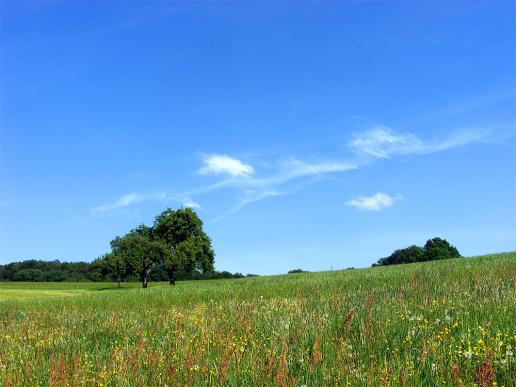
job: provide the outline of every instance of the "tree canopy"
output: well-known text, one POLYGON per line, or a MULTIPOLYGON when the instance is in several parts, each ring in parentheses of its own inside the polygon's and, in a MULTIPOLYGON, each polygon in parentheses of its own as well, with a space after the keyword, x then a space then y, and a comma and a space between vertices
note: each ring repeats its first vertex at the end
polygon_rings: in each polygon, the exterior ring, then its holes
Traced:
POLYGON ((188 272, 197 271, 204 273, 208 273, 214 270, 214 252, 211 245, 211 241, 207 234, 203 231, 201 219, 197 215, 191 208, 182 208, 175 211, 170 209, 164 211, 156 217, 152 231, 154 239, 159 240, 165 245, 165 253, 161 262, 162 267, 166 272, 171 285, 175 284, 176 277, 176 273, 181 270, 188 272))
POLYGON ((455 246, 450 245, 448 241, 440 238, 434 238, 428 240, 423 248, 424 252, 424 260, 427 261, 455 258, 461 257, 460 253, 455 246))

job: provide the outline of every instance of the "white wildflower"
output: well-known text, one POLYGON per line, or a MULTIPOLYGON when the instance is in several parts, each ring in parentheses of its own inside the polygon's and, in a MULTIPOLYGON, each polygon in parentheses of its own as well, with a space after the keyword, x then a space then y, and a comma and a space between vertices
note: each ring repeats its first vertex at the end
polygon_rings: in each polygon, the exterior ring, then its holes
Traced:
POLYGON ((472 352, 468 351, 464 353, 464 355, 467 359, 471 359, 472 357, 472 352))

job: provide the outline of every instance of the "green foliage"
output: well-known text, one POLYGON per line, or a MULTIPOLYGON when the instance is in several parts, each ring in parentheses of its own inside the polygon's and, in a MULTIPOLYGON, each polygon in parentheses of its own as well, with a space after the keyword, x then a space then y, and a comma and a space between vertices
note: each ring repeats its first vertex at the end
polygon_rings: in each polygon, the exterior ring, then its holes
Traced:
POLYGON ((194 210, 190 208, 182 208, 175 211, 169 208, 168 208, 156 217, 154 224, 153 231, 156 237, 162 240, 170 246, 176 246, 192 236, 203 234, 202 226, 202 222, 198 217, 194 210))
MULTIPOLYGON (((14 262, 4 265, 0 265, 0 281, 11 281, 58 282, 62 281, 75 282, 91 280, 90 276, 95 276, 89 263, 85 262, 61 262, 58 260, 51 261, 31 260, 27 260, 20 262, 14 262)), ((102 279, 100 275, 96 277, 102 279)))
POLYGON ((176 274, 181 271, 188 273, 197 271, 205 275, 214 270, 214 252, 211 246, 211 240, 205 233, 202 228, 202 222, 191 208, 182 208, 175 211, 169 208, 156 217, 152 231, 154 239, 162 241, 166 246, 167 251, 162 260, 162 267, 167 272, 170 284, 175 284, 176 274))
POLYGON ((143 288, 147 287, 148 276, 153 266, 161 261, 167 252, 166 245, 161 241, 151 239, 151 231, 143 225, 132 231, 123 237, 115 239, 112 243, 112 260, 119 262, 127 267, 129 271, 137 275, 142 283, 143 288))
MULTIPOLYGON (((100 258, 94 261, 92 264, 95 268, 97 265, 99 270, 103 277, 107 277, 117 282, 119 287, 122 281, 127 277, 130 272, 127 261, 121 254, 117 254, 113 252, 104 255, 100 258)), ((117 238, 110 243, 114 251, 118 251, 121 242, 121 238, 117 238)))
POLYGON ((437 237, 428 240, 423 248, 415 245, 402 249, 399 249, 395 251, 389 256, 385 258, 381 258, 374 266, 379 266, 430 261, 462 257, 455 247, 449 244, 446 240, 437 237))
POLYGON ((428 240, 423 248, 424 252, 424 260, 429 261, 447 259, 461 257, 460 253, 454 246, 450 245, 448 241, 440 238, 434 238, 429 240, 428 240))
POLYGON ((254 277, 258 277, 260 276, 255 274, 251 274, 243 275, 244 274, 238 272, 234 273, 234 274, 228 271, 214 271, 210 273, 207 273, 206 278, 207 279, 236 279, 248 277, 249 278, 254 277))
POLYGON ((308 273, 308 271, 303 270, 299 268, 297 269, 295 269, 288 271, 288 274, 306 273, 308 273))
POLYGON ((42 270, 36 269, 23 269, 16 272, 13 277, 15 281, 33 281, 31 282, 37 281, 41 281, 45 278, 45 274, 42 270))
POLYGON ((378 263, 380 265, 389 265, 396 264, 409 263, 420 262, 424 260, 424 250, 420 247, 414 245, 403 249, 399 249, 395 251, 388 257, 380 259, 378 263))

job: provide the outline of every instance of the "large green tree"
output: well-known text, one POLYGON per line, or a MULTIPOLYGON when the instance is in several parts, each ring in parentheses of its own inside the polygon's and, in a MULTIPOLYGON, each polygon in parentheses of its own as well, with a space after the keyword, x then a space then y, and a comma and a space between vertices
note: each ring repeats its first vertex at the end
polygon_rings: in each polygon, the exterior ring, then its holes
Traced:
POLYGON ((163 267, 166 271, 171 285, 175 285, 175 274, 179 269, 189 272, 197 270, 205 274, 213 271, 214 259, 214 252, 212 248, 210 239, 203 230, 201 220, 193 210, 189 208, 182 208, 175 211, 169 208, 156 217, 152 231, 154 239, 162 241, 166 246, 166 253, 161 262, 163 267))

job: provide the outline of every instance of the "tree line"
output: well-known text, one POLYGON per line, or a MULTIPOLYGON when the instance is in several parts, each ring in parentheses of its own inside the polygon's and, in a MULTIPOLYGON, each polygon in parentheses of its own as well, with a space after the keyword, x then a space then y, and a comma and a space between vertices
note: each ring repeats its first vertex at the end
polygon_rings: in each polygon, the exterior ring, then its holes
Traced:
POLYGON ((67 281, 74 282, 94 280, 98 275, 92 271, 91 264, 87 262, 61 262, 58 260, 48 261, 36 260, 32 259, 19 262, 14 262, 4 265, 0 265, 0 281, 11 281, 56 282, 67 281))
MULTIPOLYGON (((4 265, 0 265, 0 281, 48 282, 100 282, 111 281, 112 277, 108 274, 102 272, 98 266, 91 263, 82 261, 78 262, 68 262, 57 260, 50 261, 30 259, 21 261, 13 262, 4 265)), ((215 270, 210 273, 202 273, 195 271, 188 273, 183 270, 179 270, 176 274, 176 281, 191 280, 224 279, 254 277, 258 275, 252 274, 232 273, 228 271, 219 271, 215 270)), ((149 274, 149 281, 168 281, 168 275, 161 267, 155 266, 149 274)), ((130 281, 131 282, 138 281, 137 275, 129 274, 125 277, 124 282, 130 281)))
MULTIPOLYGON (((233 274, 227 271, 218 272, 214 270, 214 252, 211 244, 211 240, 202 228, 203 223, 191 208, 172 210, 168 208, 156 217, 151 227, 142 224, 125 235, 115 237, 110 243, 111 251, 96 259, 91 263, 29 260, 0 265, 0 281, 99 281, 112 280, 118 282, 139 280, 146 288, 149 281, 160 281, 167 280, 173 286, 177 280, 239 278, 246 277, 240 273, 233 274)), ((248 273, 247 277, 256 276, 248 273)))
POLYGON ((390 256, 377 260, 379 261, 371 266, 380 266, 430 261, 462 257, 456 247, 450 244, 447 240, 437 237, 428 240, 423 247, 413 245, 406 248, 395 250, 390 256))

